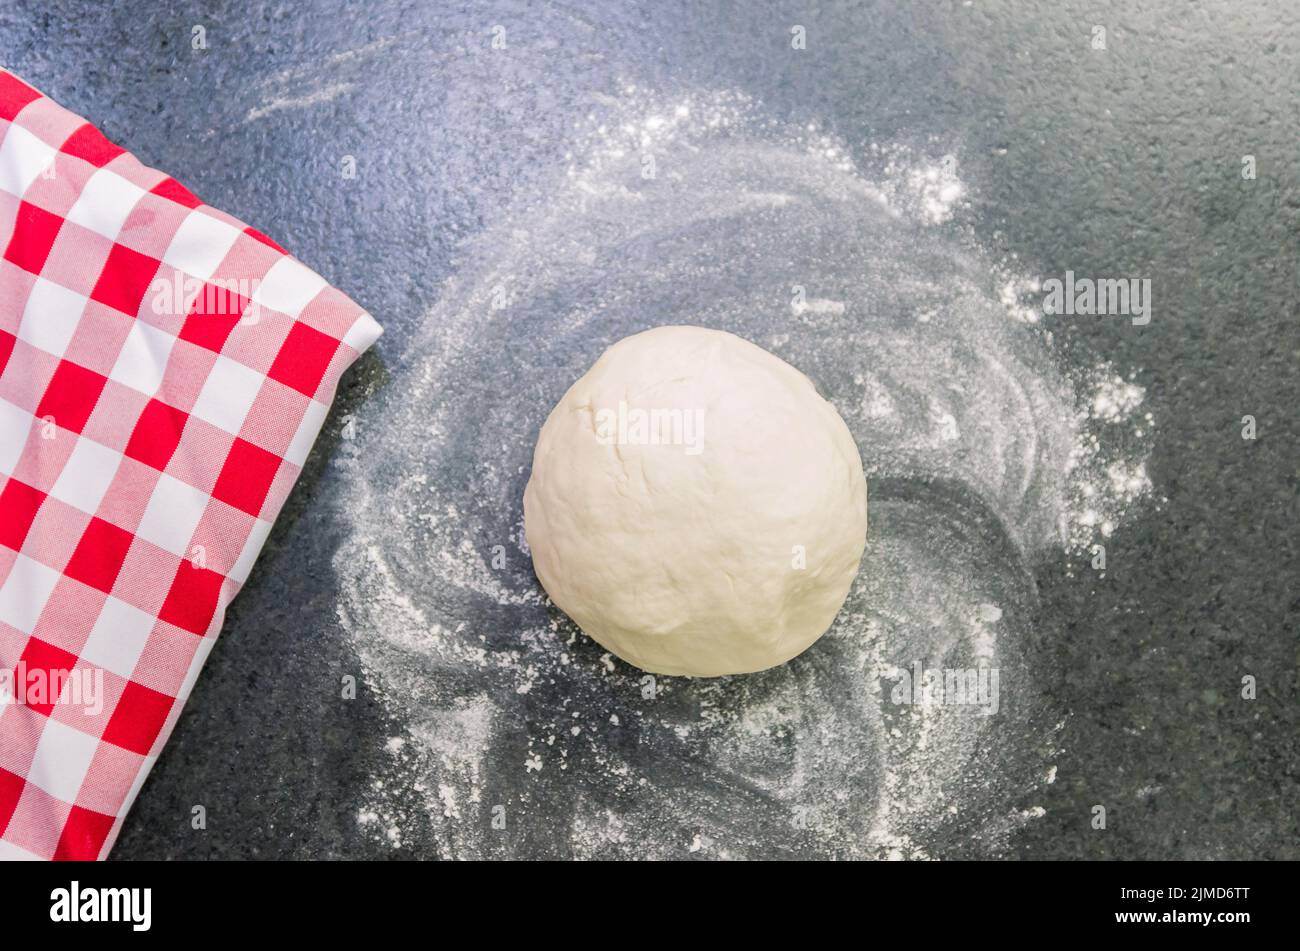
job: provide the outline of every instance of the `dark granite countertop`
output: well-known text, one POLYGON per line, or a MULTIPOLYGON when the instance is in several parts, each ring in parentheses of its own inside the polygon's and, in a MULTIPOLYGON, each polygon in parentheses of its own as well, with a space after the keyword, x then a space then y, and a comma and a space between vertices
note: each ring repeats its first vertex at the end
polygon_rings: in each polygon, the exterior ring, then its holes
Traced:
MULTIPOLYGON (((563 783, 529 791, 532 738, 511 748, 516 769, 492 779, 527 831, 511 847, 474 846, 438 830, 450 816, 417 804, 421 791, 378 787, 419 783, 419 767, 395 768, 393 752, 420 734, 356 646, 368 634, 339 607, 339 551, 358 526, 340 516, 357 476, 345 423, 376 429, 419 357, 424 323, 493 249, 474 241, 508 226, 521 195, 545 194, 538 182, 571 160, 576 124, 635 86, 664 98, 739 94, 777 124, 821 130, 864 165, 881 166, 873 144, 914 156, 958 155, 964 192, 958 226, 989 258, 1038 275, 1086 274, 1151 278, 1152 322, 1107 318, 1057 323, 1053 348, 1064 379, 1102 363, 1141 388, 1154 431, 1143 459, 1151 487, 1108 539, 1109 569, 1102 578, 1058 549, 1032 561, 1033 605, 1021 656, 1062 727, 1044 738, 1055 781, 984 794, 979 826, 944 825, 925 839, 925 855, 1048 858, 1300 858, 1297 671, 1300 666, 1300 423, 1300 8, 1283 0, 1105 5, 1049 0, 784 4, 588 3, 213 3, 205 6, 41 0, 0 7, 0 62, 217 206, 264 230, 376 315, 387 333, 348 375, 324 432, 247 585, 230 609, 221 640, 122 832, 113 858, 360 858, 456 854, 599 855, 608 839, 566 831, 563 783), (1034 816, 990 838, 986 818, 993 814, 1034 816), (350 673, 363 679, 358 699, 340 703, 338 682, 350 673), (1244 675, 1257 677, 1258 699, 1240 698, 1244 675), (207 829, 190 828, 193 805, 206 807, 207 829), (1107 806, 1106 830, 1090 827, 1095 805, 1107 806), (1242 439, 1244 415, 1256 418, 1258 438, 1242 439), (345 155, 356 159, 356 178, 339 173, 345 155), (793 26, 804 27, 806 49, 792 47, 793 26), (1244 156, 1254 156, 1255 178, 1242 177, 1244 156)), ((439 367, 469 405, 492 405, 493 367, 510 367, 532 343, 564 378, 601 349, 571 334, 530 343, 535 326, 521 321, 508 332, 487 328, 475 356, 439 367)), ((422 592, 414 607, 445 629, 482 622, 511 637, 516 614, 472 615, 469 599, 422 592)), ((430 478, 477 482, 481 460, 471 450, 430 463, 430 478)), ((537 691, 517 710, 522 737, 565 692, 537 691)), ((749 854, 703 820, 703 855, 749 854)), ((514 503, 527 471, 489 474, 514 503)), ((653 743, 626 759, 654 779, 653 743)), ((627 788, 583 814, 620 813, 627 788)), ((841 845, 789 847, 798 854, 854 854, 841 845)), ((823 382, 837 379, 834 366, 802 367, 823 382)), ((730 802, 699 805, 699 816, 741 808, 730 802)), ((527 591, 526 562, 506 587, 527 591)))

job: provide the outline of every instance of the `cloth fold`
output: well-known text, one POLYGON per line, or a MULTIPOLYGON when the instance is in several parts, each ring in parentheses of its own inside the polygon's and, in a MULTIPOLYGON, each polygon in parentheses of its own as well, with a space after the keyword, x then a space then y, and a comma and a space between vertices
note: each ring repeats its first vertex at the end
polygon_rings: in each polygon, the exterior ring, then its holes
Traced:
POLYGON ((372 316, 265 235, 200 201, 175 179, 143 165, 89 124, 0 69, 0 561, 0 859, 95 859, 107 856, 125 816, 164 745, 220 631, 226 608, 246 579, 328 413, 340 376, 382 333, 372 316))

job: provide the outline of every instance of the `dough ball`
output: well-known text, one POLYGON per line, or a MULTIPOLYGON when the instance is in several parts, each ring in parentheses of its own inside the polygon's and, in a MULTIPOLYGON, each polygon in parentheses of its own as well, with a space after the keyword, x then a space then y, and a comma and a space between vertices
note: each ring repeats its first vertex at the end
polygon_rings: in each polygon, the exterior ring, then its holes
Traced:
POLYGON ((866 488, 858 450, 846 424, 806 377, 776 356, 732 334, 691 326, 666 326, 630 336, 611 346, 565 395, 542 426, 524 499, 525 529, 537 576, 554 602, 599 644, 630 663, 653 673, 707 677, 757 671, 785 662, 807 648, 827 630, 848 594, 865 547, 866 488))

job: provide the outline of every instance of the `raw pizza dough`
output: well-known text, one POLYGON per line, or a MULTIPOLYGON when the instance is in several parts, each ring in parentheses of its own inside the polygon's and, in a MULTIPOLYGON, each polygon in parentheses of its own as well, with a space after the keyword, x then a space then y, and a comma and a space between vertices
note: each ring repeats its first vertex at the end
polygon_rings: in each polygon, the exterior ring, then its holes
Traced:
POLYGON ((691 326, 666 326, 630 336, 611 346, 567 392, 542 426, 524 499, 525 529, 537 575, 552 600, 598 643, 628 662, 653 673, 707 677, 757 671, 785 662, 807 648, 827 630, 848 594, 865 547, 866 487, 857 446, 840 416, 804 375, 774 355, 732 334, 691 326))

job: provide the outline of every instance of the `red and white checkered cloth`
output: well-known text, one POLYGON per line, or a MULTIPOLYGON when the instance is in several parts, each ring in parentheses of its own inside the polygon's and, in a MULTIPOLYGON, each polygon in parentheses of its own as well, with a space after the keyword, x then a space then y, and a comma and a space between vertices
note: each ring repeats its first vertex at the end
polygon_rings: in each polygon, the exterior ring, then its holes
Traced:
POLYGON ((267 237, 200 201, 171 177, 144 166, 86 122, 0 69, 0 557, 0 858, 93 859, 106 856, 129 809, 172 729, 221 628, 225 608, 243 584, 322 425, 341 375, 382 332, 370 315, 267 237))

